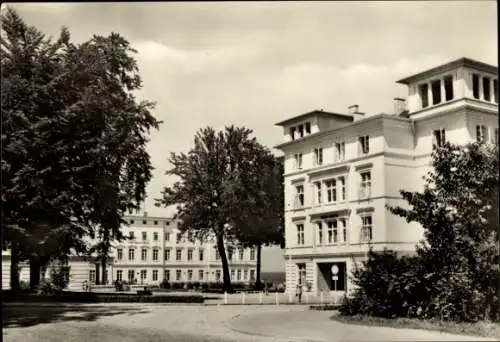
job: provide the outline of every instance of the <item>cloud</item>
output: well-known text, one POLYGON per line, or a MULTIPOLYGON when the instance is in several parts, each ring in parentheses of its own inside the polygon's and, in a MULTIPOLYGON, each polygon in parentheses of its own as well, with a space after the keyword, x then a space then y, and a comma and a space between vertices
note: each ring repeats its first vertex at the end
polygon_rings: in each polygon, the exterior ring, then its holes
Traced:
POLYGON ((9 3, 4 3, 2 7, 6 5, 14 9, 19 10, 33 11, 50 14, 67 12, 73 8, 75 4, 67 3, 60 3, 56 2, 50 3, 51 2, 43 3, 34 2, 32 3, 21 3, 7 2, 9 3))

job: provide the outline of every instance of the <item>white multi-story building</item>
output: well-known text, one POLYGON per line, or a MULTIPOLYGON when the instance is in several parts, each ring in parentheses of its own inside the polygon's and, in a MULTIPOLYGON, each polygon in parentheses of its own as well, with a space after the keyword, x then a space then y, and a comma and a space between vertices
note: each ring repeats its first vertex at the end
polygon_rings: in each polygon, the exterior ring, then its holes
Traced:
POLYGON ((416 242, 422 238, 423 229, 416 223, 408 223, 403 219, 390 213, 385 206, 405 205, 399 190, 422 191, 424 182, 422 177, 429 171, 432 151, 447 141, 458 145, 474 141, 498 142, 498 90, 497 67, 466 58, 462 58, 406 78, 397 82, 408 87, 408 99, 394 99, 394 113, 368 116, 360 112, 357 105, 351 106, 347 114, 314 111, 300 115, 278 123, 284 130, 284 142, 276 147, 285 153, 285 201, 286 279, 287 291, 294 291, 298 283, 310 285, 313 292, 332 292, 353 290, 350 275, 355 263, 365 259, 370 246, 377 252, 386 248, 404 253, 413 253, 416 242))
MULTIPOLYGON (((86 258, 75 256, 69 256, 70 276, 69 290, 80 290, 85 281, 92 283, 105 283, 111 284, 116 280, 120 280, 139 284, 158 285, 165 280, 172 283, 192 283, 196 282, 203 283, 222 282, 222 263, 215 243, 211 241, 196 241, 192 239, 189 233, 181 234, 178 228, 178 221, 171 218, 157 217, 141 216, 124 216, 129 225, 122 227, 123 234, 131 239, 113 243, 113 247, 104 275, 99 261, 94 258, 86 258)), ((256 275, 256 249, 246 248, 226 244, 226 251, 229 263, 231 280, 234 283, 251 283, 255 281, 256 275)), ((10 274, 10 256, 8 251, 2 251, 2 289, 9 288, 10 274)), ((29 282, 29 267, 28 263, 23 263, 20 270, 21 280, 29 282)))

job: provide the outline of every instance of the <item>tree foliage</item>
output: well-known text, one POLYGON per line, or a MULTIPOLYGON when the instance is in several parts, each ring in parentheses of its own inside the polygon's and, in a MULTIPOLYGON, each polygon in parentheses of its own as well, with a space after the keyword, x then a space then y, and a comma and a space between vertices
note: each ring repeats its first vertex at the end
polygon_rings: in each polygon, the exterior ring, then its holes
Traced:
MULTIPOLYGON (((474 143, 464 146, 447 144, 432 154, 432 169, 425 178, 424 192, 415 192, 401 191, 402 196, 409 204, 411 208, 395 207, 388 208, 391 212, 404 218, 409 222, 419 222, 424 229, 425 239, 417 245, 418 262, 409 269, 420 281, 415 281, 415 277, 406 276, 402 278, 406 286, 419 292, 422 299, 420 310, 424 316, 447 319, 473 321, 480 319, 499 319, 499 260, 498 217, 499 213, 498 200, 498 147, 481 143, 474 143)), ((372 271, 380 278, 385 277, 384 273, 372 271)))
MULTIPOLYGON (((189 230, 197 239, 214 238, 216 242, 223 268, 224 289, 231 290, 231 285, 225 245, 228 242, 236 242, 245 234, 248 238, 244 243, 253 244, 259 240, 250 240, 251 234, 246 230, 258 227, 251 224, 250 220, 256 220, 252 213, 263 212, 262 206, 265 202, 259 177, 264 177, 264 173, 275 168, 274 160, 270 153, 251 136, 252 130, 230 126, 219 132, 209 127, 202 129, 195 135, 194 146, 188 153, 172 153, 169 160, 173 167, 166 173, 179 177, 179 181, 164 189, 162 193, 163 197, 157 201, 158 205, 178 205, 177 218, 181 220, 180 228, 183 232, 189 230)), ((272 177, 266 177, 266 181, 271 183, 272 177)))
MULTIPOLYGON (((71 43, 69 31, 63 27, 59 38, 55 42, 33 27, 27 26, 15 11, 8 8, 2 18, 2 119, 2 227, 4 231, 4 247, 10 247, 13 255, 18 254, 20 259, 29 258, 34 272, 52 259, 75 250, 79 252, 87 251, 82 239, 87 236, 101 238, 96 250, 105 261, 112 240, 123 238, 119 228, 124 222, 121 218, 126 211, 137 208, 144 197, 146 185, 151 177, 152 166, 146 148, 149 130, 158 128, 160 123, 150 113, 154 105, 148 101, 138 102, 133 93, 142 86, 136 62, 130 54, 135 52, 124 38, 114 32, 106 37, 94 36, 88 41, 78 45, 71 43)), ((37 275, 32 273, 35 284, 37 275)))

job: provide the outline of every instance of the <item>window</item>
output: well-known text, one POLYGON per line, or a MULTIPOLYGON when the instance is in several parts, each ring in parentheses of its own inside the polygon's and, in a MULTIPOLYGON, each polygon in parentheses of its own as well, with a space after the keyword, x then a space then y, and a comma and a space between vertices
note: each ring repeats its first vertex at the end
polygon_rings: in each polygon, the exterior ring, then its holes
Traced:
POLYGON ((445 134, 445 129, 442 129, 438 130, 434 130, 433 133, 433 149, 443 147, 446 141, 445 134))
POLYGON ((372 215, 362 216, 362 242, 365 242, 372 241, 372 215))
POLYGON ((295 161, 295 165, 296 169, 301 169, 302 167, 302 153, 298 153, 294 155, 295 161))
POLYGON ((181 270, 176 270, 176 281, 180 281, 181 279, 181 270))
POLYGON ((345 142, 337 142, 339 143, 335 143, 335 160, 337 161, 341 161, 345 159, 345 142))
POLYGON ((158 225, 158 221, 156 219, 154 222, 154 225, 158 225))
POLYGON ((495 128, 494 131, 494 139, 493 144, 499 145, 498 144, 499 142, 498 137, 499 139, 498 134, 498 128, 495 128))
POLYGON ((316 222, 317 229, 318 235, 318 244, 322 245, 323 243, 323 227, 322 222, 316 222))
POLYGON ((116 278, 118 281, 122 281, 123 279, 123 271, 121 270, 117 270, 116 277, 116 278))
POLYGON ((296 225, 297 229, 297 244, 300 245, 304 245, 304 225, 302 224, 298 224, 296 225))
POLYGON ((454 95, 453 88, 453 76, 446 76, 445 78, 444 76, 444 81, 445 97, 445 101, 449 101, 453 99, 454 95))
POLYGON ((135 239, 134 233, 135 232, 131 231, 129 233, 129 239, 135 239))
POLYGON ((158 270, 153 270, 152 276, 152 280, 154 281, 158 281, 158 270))
POLYGON ((295 208, 299 208, 304 206, 304 187, 303 185, 299 185, 294 188, 296 188, 295 207, 295 208))
POLYGON ((483 84, 483 97, 485 101, 491 101, 491 95, 490 82, 490 78, 486 77, 484 77, 482 78, 483 84))
POLYGON ((419 86, 419 93, 420 95, 422 109, 428 107, 429 103, 428 94, 428 86, 427 84, 423 84, 419 86))
POLYGON ((129 282, 133 282, 135 277, 134 270, 128 270, 128 280, 129 282))
POLYGON ((148 223, 146 222, 148 221, 144 220, 142 222, 144 225, 148 223))
POLYGON ((347 241, 347 228, 346 219, 342 218, 343 219, 339 219, 340 224, 342 232, 341 243, 344 243, 344 245, 347 241))
POLYGON ((321 204, 322 198, 322 189, 321 182, 315 182, 316 196, 315 201, 316 199, 316 204, 321 204))
POLYGON ((315 148, 314 151, 314 165, 317 166, 322 165, 323 163, 323 148, 315 148))
POLYGON ((159 253, 158 249, 153 249, 153 261, 158 261, 158 256, 159 254, 158 251, 159 253))
POLYGON ((117 249, 117 260, 122 260, 123 256, 123 251, 120 247, 120 249, 117 249))
POLYGON ((361 178, 360 193, 360 199, 365 199, 370 197, 371 195, 371 172, 369 171, 365 171, 360 174, 361 178))
POLYGON ((233 250, 232 249, 228 249, 228 260, 231 261, 232 261, 233 254, 233 250))
POLYGON ((215 277, 216 275, 216 280, 218 283, 221 279, 221 272, 220 270, 216 270, 215 277))
POLYGON ((177 249, 176 252, 176 261, 181 261, 182 257, 182 251, 181 249, 177 249))
POLYGON ((235 270, 233 269, 231 269, 230 274, 230 279, 233 280, 234 280, 235 276, 235 270))
POLYGON ((362 154, 366 154, 369 153, 369 136, 361 136, 363 137, 359 137, 359 145, 360 151, 362 154))
POLYGON ((336 201, 336 180, 334 179, 330 180, 325 181, 326 193, 326 201, 327 203, 331 203, 336 201))
POLYGON ((164 223, 168 226, 171 224, 169 223, 171 222, 167 221, 164 223))
POLYGON ((147 249, 141 249, 141 260, 143 261, 147 260, 147 249))
POLYGON ((153 239, 154 241, 158 241, 158 234, 159 233, 155 232, 153 234, 153 239))
POLYGON ((130 224, 134 224, 135 221, 134 220, 130 220, 130 224))
POLYGON ((128 260, 130 260, 131 261, 135 259, 135 251, 132 247, 132 249, 129 249, 128 252, 128 260))
POLYGON ((176 242, 179 243, 180 243, 182 238, 182 234, 181 233, 177 233, 176 238, 176 242))
POLYGON ((299 125, 298 128, 298 133, 300 138, 304 137, 304 127, 303 125, 299 125))
POLYGON ((473 96, 475 99, 479 99, 480 98, 479 91, 479 75, 477 74, 473 74, 472 77, 472 86, 473 96))
POLYGON ((204 277, 204 270, 199 270, 198 276, 198 280, 202 281, 204 277))
POLYGON ((255 270, 251 269, 253 270, 250 270, 250 280, 253 280, 251 281, 255 280, 255 270))
POLYGON ((140 272, 140 276, 141 282, 146 280, 147 276, 147 270, 141 270, 140 272))
POLYGON ((169 281, 170 281, 170 270, 165 270, 164 273, 164 280, 169 281))
POLYGON ((440 80, 436 80, 431 82, 432 100, 433 105, 435 105, 441 103, 441 82, 440 80))
POLYGON ((188 261, 192 261, 193 257, 193 250, 191 249, 189 249, 187 255, 187 257, 188 261))
POLYGON ((337 220, 327 221, 327 243, 330 244, 334 243, 338 243, 338 224, 337 220))
POLYGON ((142 239, 143 241, 147 240, 147 233, 146 232, 142 232, 142 239))
POLYGON ((499 80, 495 79, 493 81, 493 92, 494 102, 497 103, 498 103, 498 81, 499 80))
POLYGON ((241 281, 241 278, 242 274, 241 269, 238 269, 237 272, 237 280, 240 281, 241 281))
POLYGON ((307 122, 305 125, 305 130, 306 134, 310 134, 311 132, 311 127, 310 122, 307 122))
POLYGON ((340 184, 340 198, 343 202, 346 198, 346 192, 345 181, 345 177, 343 176, 341 177, 339 177, 338 180, 340 184))
POLYGON ((246 269, 244 269, 243 274, 243 280, 246 280, 248 277, 248 270, 246 269))
POLYGON ((199 251, 199 261, 203 261, 204 259, 204 251, 205 250, 201 249, 199 251))
POLYGON ((193 279, 193 270, 188 270, 187 273, 188 277, 188 281, 192 281, 193 279))
POLYGON ((89 281, 93 283, 97 282, 96 281, 96 271, 94 270, 90 270, 89 273, 89 281))
POLYGON ((477 142, 487 142, 488 140, 488 129, 486 126, 482 125, 476 125, 476 138, 477 142))
POLYGON ((240 248, 238 252, 239 252, 239 260, 243 260, 244 256, 244 249, 240 248))
POLYGON ((170 241, 170 233, 165 233, 165 241, 170 241))
POLYGON ((215 251, 216 260, 220 260, 220 255, 218 251, 217 247, 214 247, 215 251))
POLYGON ((193 234, 190 230, 188 233, 188 241, 192 243, 194 243, 193 234))
POLYGON ((169 261, 170 259, 171 250, 169 249, 165 249, 164 252, 165 253, 164 258, 165 261, 169 261))
POLYGON ((295 133, 296 129, 295 127, 291 127, 290 130, 290 135, 292 140, 295 140, 295 133))
POLYGON ((255 249, 253 248, 251 249, 250 250, 250 260, 252 260, 252 262, 255 258, 255 249))

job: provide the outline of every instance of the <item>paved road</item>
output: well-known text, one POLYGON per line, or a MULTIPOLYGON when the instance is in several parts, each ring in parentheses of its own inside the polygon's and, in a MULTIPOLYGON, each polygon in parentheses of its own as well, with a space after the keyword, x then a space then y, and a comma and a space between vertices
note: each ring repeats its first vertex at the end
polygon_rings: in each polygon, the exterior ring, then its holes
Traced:
POLYGON ((308 311, 306 306, 287 305, 283 306, 223 306, 127 304, 90 304, 74 307, 3 308, 4 328, 4 342, 87 341, 94 340, 118 342, 161 341, 240 341, 244 342, 257 341, 267 342, 298 341, 393 341, 397 340, 470 341, 475 339, 468 336, 460 336, 428 331, 357 326, 344 324, 329 320, 333 312, 323 311, 308 311), (24 327, 17 327, 13 324, 20 324, 24 327), (192 336, 186 340, 185 334, 192 336))

